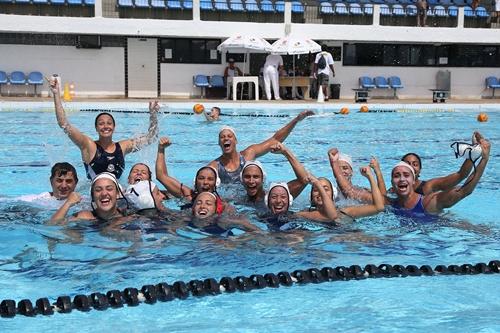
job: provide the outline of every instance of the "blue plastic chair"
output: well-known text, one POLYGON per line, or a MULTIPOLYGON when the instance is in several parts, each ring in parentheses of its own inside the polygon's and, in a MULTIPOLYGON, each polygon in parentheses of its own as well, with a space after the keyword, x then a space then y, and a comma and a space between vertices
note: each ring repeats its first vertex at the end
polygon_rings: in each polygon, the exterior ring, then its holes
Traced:
POLYGON ((464 17, 468 17, 471 18, 475 17, 475 13, 473 9, 469 6, 464 6, 464 17))
POLYGON ((245 3, 245 8, 247 12, 260 12, 260 10, 256 1, 254 0, 246 0, 245 3))
POLYGON ((438 5, 434 7, 434 13, 436 17, 448 17, 448 14, 444 6, 438 5))
POLYGON ((376 76, 373 81, 376 87, 376 88, 381 89, 387 89, 390 87, 385 77, 380 76, 376 76))
POLYGON ((95 0, 84 0, 83 4, 86 6, 95 6, 95 0))
POLYGON ((291 8, 292 13, 300 14, 304 13, 304 8, 303 4, 299 1, 292 1, 291 8))
POLYGON ((275 11, 272 1, 268 0, 262 0, 260 3, 260 7, 262 12, 265 13, 274 13, 275 11))
POLYGON ((407 5, 406 8, 406 12, 407 16, 416 16, 417 14, 417 7, 414 5, 407 5))
POLYGON ((476 8, 475 13, 476 16, 481 19, 485 19, 489 17, 489 14, 485 7, 480 6, 476 8))
POLYGON ((457 17, 458 15, 458 7, 456 6, 449 6, 448 9, 448 15, 453 18, 457 17))
POLYGON ((397 76, 390 76, 388 79, 388 83, 391 89, 393 89, 394 93, 394 98, 397 98, 397 89, 401 89, 405 87, 401 84, 401 79, 397 76))
POLYGON ((404 5, 407 5, 414 4, 414 1, 410 0, 401 0, 397 3, 404 5))
POLYGON ((44 5, 49 4, 48 0, 32 0, 32 3, 35 4, 44 5))
POLYGON ((334 11, 331 3, 327 2, 321 2, 320 5, 320 13, 325 15, 329 15, 334 14, 334 11))
POLYGON ((360 77, 359 78, 359 84, 360 88, 366 89, 370 89, 375 88, 375 84, 374 86, 373 81, 370 77, 364 76, 360 77))
POLYGON ((20 71, 15 71, 10 74, 10 83, 14 85, 25 85, 26 83, 26 77, 24 73, 20 71))
POLYGON ((361 8, 360 4, 356 3, 351 3, 349 7, 349 12, 351 15, 358 16, 363 15, 363 12, 361 8))
POLYGON ((133 3, 132 0, 118 0, 118 7, 129 8, 133 7, 133 3))
POLYGON ((215 0, 214 3, 214 7, 216 11, 227 12, 231 11, 226 0, 215 0))
POLYGON ((224 82, 224 77, 220 75, 215 75, 211 76, 209 81, 210 87, 215 88, 225 88, 226 86, 224 82))
POLYGON ((348 9, 347 8, 346 4, 342 3, 337 3, 334 5, 335 11, 335 13, 339 15, 348 15, 349 13, 348 9))
POLYGON ((136 8, 148 8, 150 7, 149 2, 148 0, 134 0, 134 4, 136 8))
POLYGON ((168 9, 176 10, 180 10, 183 9, 183 8, 180 1, 176 0, 167 0, 166 4, 168 9))
POLYGON ((391 16, 392 14, 390 9, 388 5, 384 4, 381 4, 380 7, 380 15, 383 16, 391 16))
POLYGON ((164 0, 151 0, 151 7, 154 8, 166 8, 166 5, 164 0))
POLYGON ((453 0, 453 3, 457 6, 465 6, 466 4, 465 0, 453 0))
POLYGON ((371 15, 369 16, 373 15, 373 4, 369 3, 368 3, 363 6, 363 10, 365 15, 371 15))
POLYGON ((30 0, 11 0, 7 1, 4 2, 12 3, 13 2, 17 4, 24 4, 29 3, 32 1, 30 0))
POLYGON ((445 6, 449 6, 453 4, 452 0, 440 0, 439 3, 441 5, 445 6))
POLYGON ((205 92, 206 88, 210 86, 208 79, 209 78, 205 75, 199 74, 193 77, 193 82, 194 86, 200 88, 201 90, 201 97, 205 97, 205 92))
POLYGON ((275 8, 276 12, 280 13, 284 13, 285 7, 285 2, 283 1, 276 1, 275 4, 275 8))
POLYGON ((213 5, 211 0, 200 0, 200 10, 203 11, 213 11, 214 9, 213 5))
POLYGON ((39 86, 43 85, 44 81, 43 74, 37 71, 32 71, 34 72, 30 72, 27 79, 27 83, 34 86, 34 95, 37 96, 37 86, 39 86))
POLYGON ((4 85, 8 84, 9 81, 8 78, 7 74, 3 71, 0 71, 0 96, 1 94, 1 89, 2 85, 4 85))
POLYGON ((67 0, 68 5, 77 6, 82 6, 83 4, 82 0, 67 0))
POLYGON ((393 16, 401 17, 406 15, 406 14, 405 10, 403 6, 399 4, 394 4, 392 7, 392 12, 393 16))
POLYGON ((193 6, 193 4, 191 0, 184 0, 182 3, 182 8, 188 10, 192 10, 193 6))
POLYGON ((486 81, 486 88, 490 88, 493 90, 492 97, 495 97, 495 89, 496 89, 500 88, 500 84, 499 80, 495 77, 493 76, 489 76, 491 77, 487 77, 485 81, 486 81))
POLYGON ((230 0, 229 4, 229 8, 230 8, 232 12, 244 12, 245 10, 243 4, 241 0, 230 0))

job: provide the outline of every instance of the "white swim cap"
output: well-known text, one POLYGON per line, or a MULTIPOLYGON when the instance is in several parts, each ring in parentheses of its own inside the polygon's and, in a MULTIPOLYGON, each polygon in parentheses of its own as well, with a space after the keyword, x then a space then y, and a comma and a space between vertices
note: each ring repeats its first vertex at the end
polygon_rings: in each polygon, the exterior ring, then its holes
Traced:
POLYGON ((414 179, 416 178, 414 169, 413 168, 411 165, 403 161, 400 161, 394 166, 391 172, 391 175, 395 168, 396 168, 401 166, 409 169, 410 170, 412 174, 414 179))
POLYGON ((155 202, 153 196, 153 191, 156 187, 156 184, 151 181, 143 180, 127 187, 125 194, 126 199, 138 210, 156 208, 155 202))
POLYGON ((232 127, 225 125, 226 126, 222 126, 219 131, 219 135, 220 135, 222 131, 227 130, 231 131, 233 133, 234 137, 236 137, 236 133, 234 129, 232 127))
POLYGON ((293 197, 290 193, 290 191, 286 182, 282 182, 274 183, 275 182, 271 183, 270 187, 267 193, 266 194, 264 199, 266 207, 268 207, 268 197, 274 187, 282 187, 287 191, 289 198, 288 208, 289 207, 291 207, 293 202, 293 197))
POLYGON ((93 179, 91 183, 91 187, 93 187, 93 186, 97 180, 102 179, 109 179, 113 181, 118 189, 119 189, 119 185, 117 180, 114 174, 107 172, 103 172, 99 174, 93 179))
POLYGON ((353 166, 352 160, 350 156, 346 154, 340 153, 339 154, 339 161, 344 161, 352 168, 350 169, 354 169, 353 166))
POLYGON ((246 161, 242 168, 241 172, 240 173, 240 179, 242 183, 243 181, 243 173, 246 168, 251 166, 255 166, 259 168, 261 171, 263 178, 263 183, 264 183, 267 176, 265 171, 261 162, 257 160, 248 160, 250 161, 246 161))
POLYGON ((196 189, 196 181, 199 174, 201 170, 206 169, 206 168, 211 169, 214 173, 216 177, 216 181, 215 186, 216 188, 220 186, 221 184, 221 179, 219 178, 218 171, 213 167, 208 165, 200 168, 196 173, 195 177, 194 178, 193 185, 196 189))

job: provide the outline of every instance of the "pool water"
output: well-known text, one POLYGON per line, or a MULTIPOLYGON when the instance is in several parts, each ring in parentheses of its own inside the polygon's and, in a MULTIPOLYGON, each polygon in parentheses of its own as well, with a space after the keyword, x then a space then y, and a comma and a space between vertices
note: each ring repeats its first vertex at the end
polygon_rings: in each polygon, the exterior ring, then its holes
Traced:
MULTIPOLYGON (((475 263, 499 259, 500 227, 497 212, 499 201, 499 178, 500 112, 489 112, 489 122, 476 122, 477 113, 466 109, 457 112, 357 113, 341 116, 323 107, 317 114, 300 122, 285 142, 308 169, 318 176, 333 178, 327 158, 328 148, 336 147, 351 155, 356 167, 368 164, 371 156, 378 157, 388 187, 391 167, 407 152, 417 152, 423 159, 422 180, 444 175, 458 170, 463 159, 455 159, 450 144, 455 141, 469 141, 474 130, 478 130, 492 143, 491 156, 485 172, 474 193, 453 207, 435 224, 404 223, 389 212, 358 220, 350 228, 300 233, 301 239, 275 234, 259 237, 192 239, 159 232, 144 232, 138 240, 119 234, 108 235, 85 223, 59 227, 44 225, 54 210, 39 204, 22 202, 16 197, 50 190, 50 167, 54 162, 67 161, 75 165, 80 176, 79 191, 87 195, 89 187, 78 150, 58 127, 53 112, 35 109, 1 110, 0 164, 0 299, 33 300, 47 296, 52 302, 60 295, 72 296, 158 283, 267 273, 326 266, 380 264, 429 265, 475 263)), ((261 290, 182 300, 101 311, 78 312, 30 318, 19 315, 11 319, 0 319, 0 331, 38 332, 43 328, 68 332, 82 331, 151 332, 178 331, 216 332, 284 332, 309 330, 328 331, 337 330, 385 332, 400 331, 500 331, 500 325, 495 319, 500 311, 500 302, 497 291, 498 275, 446 276, 356 280, 261 290)), ((160 136, 170 136, 173 143, 167 150, 168 173, 190 185, 197 169, 221 154, 216 139, 222 124, 236 128, 239 149, 264 140, 301 111, 296 109, 223 109, 223 120, 217 123, 208 123, 200 116, 173 113, 189 113, 189 109, 163 108, 170 113, 160 115, 160 136)), ((147 130, 147 114, 116 112, 115 140, 130 137, 147 130)), ((269 154, 260 159, 266 168, 268 181, 288 181, 295 177, 284 156, 269 154)), ((69 112, 69 121, 85 133, 95 137, 94 122, 96 112, 69 112)), ((145 162, 153 167, 156 155, 156 144, 126 157, 126 174, 135 162, 145 162)), ((293 202, 296 210, 308 207, 309 187, 293 202)), ((353 183, 368 187, 366 180, 356 171, 353 183)), ((135 110, 147 110, 145 104, 129 106, 135 110)), ((172 200, 168 207, 176 208, 178 203, 172 200)), ((112 104, 100 107, 113 109, 112 104)))

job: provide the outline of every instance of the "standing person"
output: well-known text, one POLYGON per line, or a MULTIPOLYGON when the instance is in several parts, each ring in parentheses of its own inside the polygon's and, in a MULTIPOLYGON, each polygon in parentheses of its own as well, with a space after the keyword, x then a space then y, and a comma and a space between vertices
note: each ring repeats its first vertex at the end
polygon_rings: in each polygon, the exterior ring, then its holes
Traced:
POLYGON ((417 0, 416 4, 417 10, 417 26, 420 27, 426 27, 427 11, 429 7, 429 6, 426 0, 417 0))
POLYGON ((313 71, 315 79, 317 80, 318 90, 321 87, 324 96, 324 100, 328 101, 329 97, 328 92, 329 80, 330 72, 332 75, 332 77, 335 77, 334 62, 331 53, 327 52, 327 47, 323 44, 321 47, 322 51, 317 54, 314 63, 313 71))
POLYGON ((280 100, 279 87, 279 73, 282 68, 283 70, 283 58, 279 55, 271 54, 267 55, 263 70, 263 76, 265 88, 266 96, 268 100, 271 100, 271 83, 272 85, 275 100, 280 100))
POLYGON ((243 72, 235 65, 235 61, 233 58, 229 58, 228 61, 228 67, 227 65, 224 71, 224 79, 227 85, 227 98, 230 99, 232 98, 232 92, 231 85, 227 84, 232 81, 232 78, 238 76, 242 76, 243 72))
POLYGON ((139 151, 143 146, 151 144, 157 136, 158 131, 157 114, 160 108, 158 101, 150 102, 149 107, 150 116, 148 133, 129 139, 125 139, 118 142, 114 142, 112 136, 115 129, 115 121, 112 115, 105 112, 98 114, 95 120, 95 128, 99 137, 96 142, 68 122, 61 100, 59 85, 58 81, 53 78, 49 80, 50 88, 53 94, 54 98, 55 111, 58 124, 81 151, 81 154, 88 178, 92 179, 101 172, 109 172, 113 174, 119 179, 125 167, 125 163, 124 156, 129 153, 139 151))

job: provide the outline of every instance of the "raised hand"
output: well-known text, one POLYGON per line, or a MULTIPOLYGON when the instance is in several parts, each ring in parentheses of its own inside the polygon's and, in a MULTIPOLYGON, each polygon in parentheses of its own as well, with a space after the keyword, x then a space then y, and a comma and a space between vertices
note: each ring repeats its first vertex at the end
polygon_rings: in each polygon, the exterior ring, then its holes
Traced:
POLYGON ((328 150, 328 156, 331 163, 336 162, 339 160, 339 152, 337 148, 332 148, 328 150))
POLYGON ((156 100, 154 101, 150 101, 149 104, 149 109, 150 113, 157 112, 160 110, 160 106, 158 101, 156 100))
POLYGON ((274 144, 270 147, 270 151, 275 154, 282 154, 287 150, 286 146, 282 143, 281 143, 277 142, 279 143, 274 144))
POLYGON ((371 175, 370 167, 368 166, 364 166, 360 168, 360 172, 364 177, 369 178, 371 175))
POLYGON ((311 110, 306 110, 299 113, 299 115, 297 117, 298 121, 300 121, 306 118, 306 117, 316 114, 311 110))
POLYGON ((81 202, 82 199, 80 194, 77 192, 73 192, 69 194, 66 200, 66 201, 70 206, 71 207, 81 202))
POLYGON ((380 167, 378 160, 377 161, 376 157, 372 156, 370 162, 369 166, 374 170, 379 169, 380 167))
POLYGON ((164 149, 172 144, 169 137, 162 137, 159 139, 158 148, 163 150, 164 149))
POLYGON ((58 80, 54 77, 49 78, 45 77, 46 82, 47 81, 52 92, 53 93, 59 93, 59 84, 58 80))

